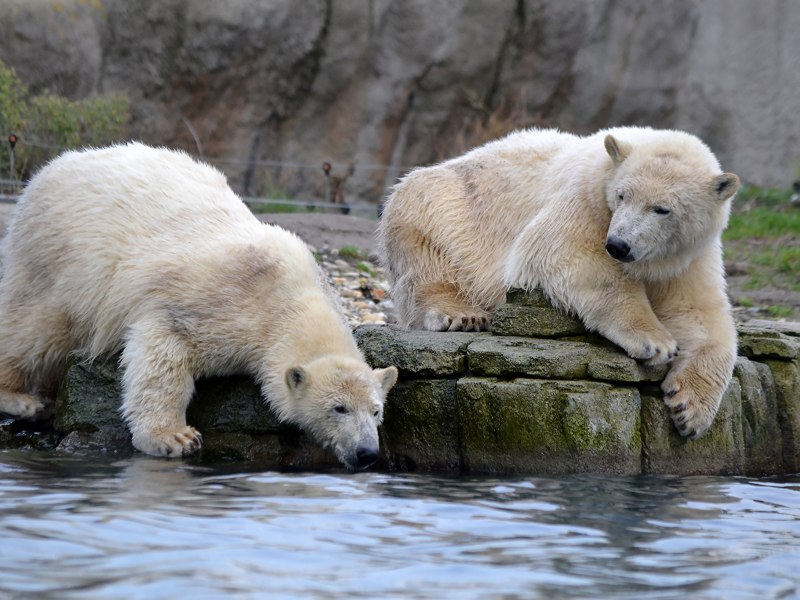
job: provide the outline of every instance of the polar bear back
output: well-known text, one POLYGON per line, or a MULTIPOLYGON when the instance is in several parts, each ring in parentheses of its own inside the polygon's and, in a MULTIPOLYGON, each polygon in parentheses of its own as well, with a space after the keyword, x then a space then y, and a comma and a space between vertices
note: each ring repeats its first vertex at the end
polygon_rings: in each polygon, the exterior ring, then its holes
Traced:
MULTIPOLYGON (((280 248, 274 267, 282 273, 286 294, 294 292, 293 280, 300 282, 316 279, 317 265, 303 242, 290 232, 260 223, 229 187, 224 176, 214 168, 196 162, 184 153, 134 143, 102 149, 66 153, 43 168, 31 181, 22 196, 4 242, 4 280, 0 293, 17 295, 5 304, 34 304, 38 314, 61 314, 73 333, 75 347, 91 355, 119 349, 126 327, 137 318, 158 288, 177 285, 164 276, 169 272, 204 272, 198 265, 214 263, 213 274, 221 257, 233 254, 234 249, 253 248, 254 253, 280 248)), ((215 285, 193 278, 192 285, 215 285)), ((200 290, 185 290, 187 296, 200 290)))

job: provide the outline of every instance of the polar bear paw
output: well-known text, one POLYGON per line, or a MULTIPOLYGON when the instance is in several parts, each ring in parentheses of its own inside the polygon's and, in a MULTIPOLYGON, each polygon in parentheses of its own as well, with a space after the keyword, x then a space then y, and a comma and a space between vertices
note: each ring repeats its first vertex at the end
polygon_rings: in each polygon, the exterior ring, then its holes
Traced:
POLYGON ((620 344, 632 358, 643 361, 648 365, 654 366, 668 363, 674 360, 679 354, 678 344, 669 332, 665 331, 645 333, 639 331, 624 336, 620 344))
POLYGON ((0 413, 4 413, 20 419, 28 419, 32 420, 46 416, 48 407, 42 400, 35 396, 30 394, 6 392, 0 392, 0 413))
POLYGON ((490 318, 486 313, 478 312, 463 312, 459 311, 453 314, 447 314, 436 309, 430 309, 425 314, 422 323, 423 329, 431 331, 463 331, 467 332, 472 331, 487 331, 490 326, 490 318))
POLYGON ((671 419, 681 436, 694 440, 699 438, 711 427, 719 405, 719 401, 714 402, 705 395, 701 395, 683 377, 670 374, 663 382, 662 387, 665 403, 669 410, 671 419))
POLYGON ((154 456, 176 458, 191 455, 202 447, 202 434, 190 425, 168 430, 160 430, 156 432, 138 433, 133 435, 133 443, 134 447, 144 453, 154 456))

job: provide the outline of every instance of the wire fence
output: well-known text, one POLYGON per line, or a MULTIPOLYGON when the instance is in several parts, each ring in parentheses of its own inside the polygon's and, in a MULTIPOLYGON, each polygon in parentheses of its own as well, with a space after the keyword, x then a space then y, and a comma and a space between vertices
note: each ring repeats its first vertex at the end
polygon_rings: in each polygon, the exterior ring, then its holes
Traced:
MULTIPOLYGON (((256 212, 321 212, 350 214, 373 218, 380 217, 382 205, 364 200, 347 187, 353 174, 358 171, 360 186, 382 189, 394 182, 402 173, 411 169, 411 165, 348 162, 337 164, 335 168, 331 161, 323 161, 318 163, 288 160, 261 160, 229 159, 195 156, 200 160, 216 167, 230 179, 245 180, 244 188, 245 192, 252 190, 257 194, 241 194, 242 199, 256 212), (296 195, 290 191, 300 190, 296 195)), ((0 165, 0 173, 7 171, 9 178, 0 178, 0 203, 14 203, 25 185, 18 179, 14 166, 15 157, 30 157, 33 149, 48 159, 71 147, 28 138, 18 140, 13 134, 8 137, 7 156, 8 164, 0 165)))

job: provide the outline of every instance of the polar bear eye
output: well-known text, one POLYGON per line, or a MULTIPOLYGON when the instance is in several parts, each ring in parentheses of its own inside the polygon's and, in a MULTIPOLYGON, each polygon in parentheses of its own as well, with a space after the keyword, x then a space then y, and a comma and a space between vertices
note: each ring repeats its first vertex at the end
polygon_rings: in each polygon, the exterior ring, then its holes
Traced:
POLYGON ((624 193, 622 192, 618 192, 618 199, 620 202, 624 201, 624 193))
POLYGON ((374 417, 378 417, 379 415, 379 410, 375 410, 373 414, 374 417))
POLYGON ((657 206, 653 208, 653 211, 657 214, 662 215, 666 215, 670 213, 670 210, 664 207, 658 206, 657 206))
POLYGON ((346 406, 342 405, 337 405, 334 407, 334 411, 339 414, 346 414, 349 412, 346 406))

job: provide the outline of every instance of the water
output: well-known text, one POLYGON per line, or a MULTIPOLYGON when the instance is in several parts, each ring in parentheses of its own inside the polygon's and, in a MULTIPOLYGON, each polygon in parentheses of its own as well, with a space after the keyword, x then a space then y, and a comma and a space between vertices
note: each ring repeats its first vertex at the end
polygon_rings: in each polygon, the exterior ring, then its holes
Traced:
POLYGON ((566 477, 462 478, 380 473, 288 473, 207 468, 138 456, 130 459, 101 461, 26 452, 0 451, 0 597, 75 598, 273 597, 278 598, 610 598, 775 598, 800 596, 800 477, 784 479, 638 477, 634 478, 566 477))

